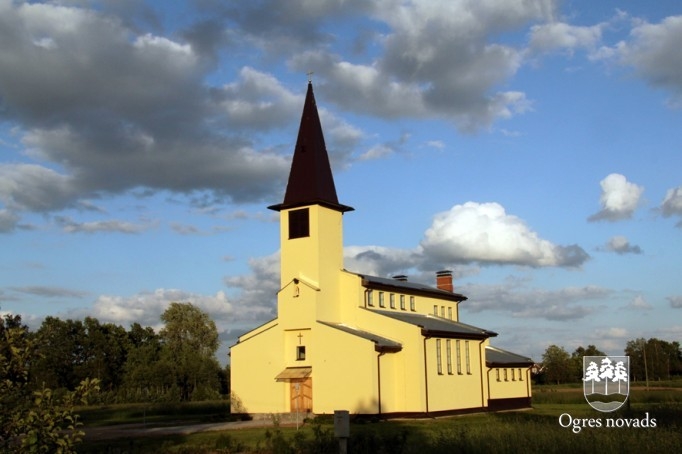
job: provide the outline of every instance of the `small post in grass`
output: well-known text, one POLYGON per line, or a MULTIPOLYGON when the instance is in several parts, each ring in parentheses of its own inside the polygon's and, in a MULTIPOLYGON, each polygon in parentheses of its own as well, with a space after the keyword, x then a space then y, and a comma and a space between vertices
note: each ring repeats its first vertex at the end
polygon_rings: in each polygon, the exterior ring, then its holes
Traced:
POLYGON ((334 410, 334 432, 335 436, 339 441, 339 454, 347 454, 347 446, 349 435, 350 430, 349 421, 349 411, 345 410, 334 410))

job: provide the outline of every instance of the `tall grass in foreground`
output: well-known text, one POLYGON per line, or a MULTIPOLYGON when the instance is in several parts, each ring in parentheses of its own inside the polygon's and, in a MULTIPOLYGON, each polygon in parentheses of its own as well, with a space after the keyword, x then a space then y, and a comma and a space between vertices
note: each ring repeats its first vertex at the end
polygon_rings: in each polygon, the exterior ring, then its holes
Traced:
MULTIPOLYGON (((473 453, 626 453, 659 452, 669 454, 678 451, 682 443, 682 406, 662 403, 635 410, 602 414, 592 411, 575 417, 596 418, 642 418, 645 412, 657 420, 657 428, 584 428, 578 433, 561 426, 557 420, 562 411, 553 406, 552 414, 532 411, 476 415, 430 420, 390 421, 352 425, 348 452, 355 454, 448 454, 456 452, 473 453)), ((126 453, 224 453, 297 454, 337 452, 337 442, 333 436, 333 427, 329 422, 311 422, 298 432, 293 428, 278 427, 252 432, 249 438, 243 438, 243 430, 158 439, 128 440, 119 444, 110 442, 87 446, 78 452, 119 454, 126 453)))

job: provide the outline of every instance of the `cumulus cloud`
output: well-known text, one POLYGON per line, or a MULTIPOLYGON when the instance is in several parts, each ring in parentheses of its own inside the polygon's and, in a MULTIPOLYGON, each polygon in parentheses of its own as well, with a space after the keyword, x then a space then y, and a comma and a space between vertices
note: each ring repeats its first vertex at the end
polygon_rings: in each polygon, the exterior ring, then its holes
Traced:
POLYGON ((680 295, 676 295, 678 296, 673 296, 667 297, 671 307, 674 308, 682 308, 682 296, 680 295))
POLYGON ((302 94, 293 95, 266 74, 245 68, 236 82, 222 87, 208 87, 204 80, 213 63, 197 44, 198 36, 186 40, 148 33, 138 33, 113 15, 50 3, 3 2, 0 6, 0 27, 3 31, 3 51, 0 55, 0 88, 3 120, 14 123, 25 156, 34 163, 0 163, 0 200, 10 212, 4 219, 18 216, 22 211, 54 211, 78 205, 79 200, 123 192, 136 188, 161 189, 186 193, 208 189, 222 198, 239 202, 260 200, 276 193, 285 180, 289 161, 275 150, 257 148, 243 135, 244 125, 261 130, 280 126, 300 113, 302 94))
POLYGON ((601 190, 600 202, 601 206, 601 210, 589 217, 587 221, 616 221, 631 218, 640 201, 644 188, 628 181, 625 176, 615 173, 611 173, 600 182, 601 190))
POLYGON ((448 211, 436 215, 431 226, 425 233, 421 246, 425 254, 433 260, 439 260, 445 263, 514 264, 535 267, 557 266, 562 267, 578 267, 590 257, 583 249, 576 245, 560 246, 541 238, 524 223, 520 218, 506 213, 505 208, 496 203, 482 203, 468 202, 463 205, 456 205, 448 211))
POLYGON ((545 20, 552 17, 556 6, 554 1, 515 2, 432 1, 431 2, 376 2, 371 14, 389 28, 377 43, 384 52, 369 62, 350 62, 326 49, 298 53, 291 60, 292 67, 302 71, 313 67, 324 78, 319 89, 329 99, 346 109, 385 118, 408 117, 440 117, 453 121, 460 130, 469 132, 488 127, 494 121, 528 111, 530 104, 524 92, 510 90, 500 92, 499 87, 518 70, 523 61, 522 51, 502 42, 497 42, 495 37, 506 31, 514 31, 532 21, 545 20))
MULTIPOLYGON (((682 186, 677 186, 679 187, 668 189, 668 190, 660 208, 663 215, 665 217, 677 216, 682 217, 682 186)), ((682 228, 682 220, 676 224, 677 227, 682 228)))
POLYGON ((635 245, 631 245, 627 237, 623 236, 614 236, 602 247, 599 249, 610 252, 614 252, 618 254, 641 254, 643 251, 639 246, 635 245))
POLYGON ((671 107, 682 107, 682 60, 679 56, 678 46, 682 38, 682 15, 665 17, 661 22, 652 24, 641 20, 631 30, 629 39, 621 41, 614 47, 605 49, 602 53, 605 57, 615 60, 624 65, 632 67, 638 75, 651 85, 669 91, 672 95, 670 101, 671 107))
POLYGON ((626 307, 627 309, 640 311, 644 311, 651 310, 652 307, 646 300, 642 295, 637 295, 626 307))
POLYGON ((592 26, 577 26, 561 22, 552 22, 544 24, 531 26, 529 45, 532 52, 549 52, 557 50, 563 50, 571 52, 581 48, 594 49, 599 44, 605 24, 600 24, 592 26))
POLYGON ((145 291, 129 296, 107 295, 100 295, 90 308, 71 311, 69 315, 76 318, 80 318, 88 315, 96 318, 101 321, 114 323, 124 326, 128 326, 136 322, 144 326, 151 326, 158 330, 163 325, 159 317, 167 309, 171 302, 191 303, 211 316, 220 331, 224 331, 236 316, 234 307, 222 290, 213 295, 198 294, 177 289, 157 289, 153 291, 145 291))
POLYGON ((239 291, 239 295, 235 297, 235 307, 240 309, 238 316, 239 320, 263 322, 276 316, 276 309, 277 293, 280 289, 280 254, 277 252, 269 256, 258 258, 253 258, 249 260, 250 273, 238 276, 230 276, 225 278, 225 284, 239 291))
POLYGON ((424 260, 419 251, 414 251, 376 246, 349 246, 344 248, 344 265, 346 269, 353 272, 381 277, 404 273, 416 266, 424 260))
POLYGON ((11 232, 15 230, 19 221, 19 217, 14 213, 6 209, 0 209, 0 233, 7 233, 11 232))
POLYGON ((597 286, 571 287, 555 290, 535 289, 527 288, 518 281, 511 280, 502 284, 492 285, 468 284, 460 287, 460 291, 471 298, 462 306, 462 310, 474 313, 484 311, 490 311, 509 312, 513 317, 522 318, 538 318, 557 321, 581 319, 593 313, 597 308, 587 302, 603 299, 610 295, 612 291, 597 286))

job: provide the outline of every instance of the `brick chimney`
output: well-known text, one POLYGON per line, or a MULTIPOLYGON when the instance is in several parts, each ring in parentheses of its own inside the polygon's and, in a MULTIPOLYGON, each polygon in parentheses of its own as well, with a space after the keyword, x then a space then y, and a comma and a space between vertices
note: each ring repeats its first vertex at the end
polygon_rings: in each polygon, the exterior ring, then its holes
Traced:
POLYGON ((448 270, 444 270, 436 272, 436 285, 438 289, 450 292, 454 292, 453 279, 452 271, 448 270))

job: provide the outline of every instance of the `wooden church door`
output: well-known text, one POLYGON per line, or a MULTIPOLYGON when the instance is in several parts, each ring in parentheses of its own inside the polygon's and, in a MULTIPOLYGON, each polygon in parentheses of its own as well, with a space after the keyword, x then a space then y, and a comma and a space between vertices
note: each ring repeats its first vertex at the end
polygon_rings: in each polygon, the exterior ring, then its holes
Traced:
POLYGON ((291 407, 290 412, 312 412, 312 377, 307 378, 302 380, 292 380, 290 384, 291 407))

